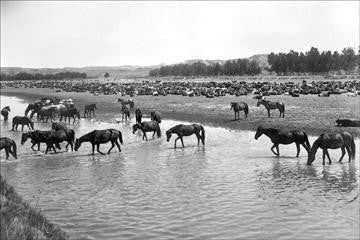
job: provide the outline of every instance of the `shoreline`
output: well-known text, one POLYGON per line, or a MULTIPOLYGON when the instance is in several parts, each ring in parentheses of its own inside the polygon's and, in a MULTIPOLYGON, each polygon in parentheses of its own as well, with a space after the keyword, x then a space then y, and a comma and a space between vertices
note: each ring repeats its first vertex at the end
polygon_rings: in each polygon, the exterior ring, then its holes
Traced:
MULTIPOLYGON (((346 98, 346 96, 333 96, 329 99, 319 98, 316 96, 306 96, 299 98, 283 97, 269 97, 269 100, 279 100, 285 102, 286 109, 285 118, 279 118, 277 110, 271 111, 271 118, 267 118, 266 110, 262 107, 256 107, 256 100, 251 95, 240 97, 228 96, 209 99, 202 97, 187 97, 176 95, 169 95, 167 96, 136 96, 132 98, 135 103, 135 108, 140 107, 145 117, 149 116, 151 111, 156 110, 161 112, 163 119, 167 119, 190 122, 194 122, 215 127, 220 127, 231 130, 244 130, 255 131, 259 125, 280 129, 289 130, 298 130, 305 131, 308 135, 315 136, 325 132, 335 132, 348 131, 356 137, 360 137, 360 128, 340 127, 335 126, 335 121, 338 117, 343 118, 344 114, 352 118, 358 118, 360 115, 360 102, 358 98, 346 98), (230 101, 244 101, 248 103, 250 107, 250 112, 248 118, 244 120, 244 113, 240 111, 240 120, 234 120, 234 112, 230 110, 230 101)), ((7 88, 0 91, 1 95, 18 97, 28 102, 32 102, 41 97, 46 97, 71 98, 79 109, 83 118, 83 113, 84 105, 88 103, 96 103, 97 107, 95 119, 106 121, 114 120, 116 118, 121 118, 120 105, 116 99, 122 96, 116 95, 103 95, 95 96, 87 92, 75 93, 77 92, 56 92, 50 89, 44 88, 7 88)), ((133 109, 131 113, 131 118, 135 118, 133 109)), ((131 98, 128 96, 121 97, 125 99, 131 98)))

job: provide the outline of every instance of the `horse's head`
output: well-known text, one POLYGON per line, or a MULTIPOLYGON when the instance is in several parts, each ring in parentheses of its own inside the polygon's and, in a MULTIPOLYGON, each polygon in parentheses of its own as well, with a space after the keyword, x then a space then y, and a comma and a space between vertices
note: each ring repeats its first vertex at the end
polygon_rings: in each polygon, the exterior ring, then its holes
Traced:
POLYGON ((74 150, 76 151, 80 148, 81 144, 80 140, 79 142, 79 139, 76 138, 75 142, 75 146, 74 150))
POLYGON ((230 104, 231 106, 230 110, 233 109, 236 103, 235 102, 231 102, 230 104))
POLYGON ((133 124, 133 134, 135 134, 135 133, 140 127, 140 125, 139 124, 135 124, 134 126, 133 124))
POLYGON ((27 139, 31 137, 31 133, 23 133, 21 139, 21 145, 23 145, 27 140, 27 139))
POLYGON ((10 108, 11 107, 7 106, 4 108, 7 109, 10 113, 10 108))
POLYGON ((153 110, 150 114, 151 116, 151 120, 155 120, 154 119, 155 112, 153 110))
POLYGON ((308 156, 307 165, 310 166, 315 159, 315 155, 313 151, 312 150, 311 148, 308 154, 308 156))
POLYGON ((262 99, 258 99, 257 103, 257 107, 259 107, 263 102, 263 100, 262 99))
POLYGON ((256 141, 263 133, 263 127, 260 125, 257 129, 255 136, 256 141))
POLYGON ((167 141, 168 142, 169 142, 172 134, 170 131, 166 131, 167 141))
POLYGON ((34 126, 34 122, 29 119, 29 123, 33 131, 34 129, 35 131, 34 126))

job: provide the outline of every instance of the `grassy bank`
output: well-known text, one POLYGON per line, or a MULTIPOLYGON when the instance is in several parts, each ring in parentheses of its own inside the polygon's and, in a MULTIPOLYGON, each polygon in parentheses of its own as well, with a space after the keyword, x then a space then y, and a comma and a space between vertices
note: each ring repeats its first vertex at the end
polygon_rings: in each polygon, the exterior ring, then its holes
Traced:
POLYGON ((52 239, 57 240, 68 239, 67 235, 58 227, 48 221, 41 213, 41 212, 32 207, 27 203, 23 201, 21 197, 16 193, 13 187, 8 184, 4 178, 0 174, 0 207, 1 235, 0 239, 5 240, 20 240, 25 239, 29 240, 34 239, 52 239))

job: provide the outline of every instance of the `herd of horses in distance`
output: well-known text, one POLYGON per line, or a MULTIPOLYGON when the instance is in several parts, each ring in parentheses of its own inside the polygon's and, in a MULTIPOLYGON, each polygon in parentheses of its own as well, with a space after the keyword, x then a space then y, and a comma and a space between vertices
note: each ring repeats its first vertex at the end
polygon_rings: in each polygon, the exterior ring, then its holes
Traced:
MULTIPOLYGON (((31 149, 35 151, 34 146, 40 151, 40 143, 46 143, 46 153, 52 149, 56 154, 56 149, 61 149, 60 142, 67 142, 66 149, 70 146, 72 151, 76 151, 80 148, 82 143, 87 142, 91 143, 93 156, 95 152, 95 146, 98 153, 103 154, 100 150, 100 145, 106 143, 111 142, 111 146, 107 153, 109 154, 116 144, 119 151, 121 152, 120 144, 123 144, 122 133, 118 130, 114 129, 96 130, 90 132, 76 139, 74 129, 69 129, 66 124, 66 119, 70 120, 72 117, 74 123, 76 118, 80 119, 80 112, 74 105, 71 99, 59 101, 59 99, 43 98, 34 103, 30 103, 25 111, 25 116, 14 116, 12 119, 12 131, 17 131, 18 125, 22 125, 22 132, 26 125, 31 131, 22 133, 21 140, 21 146, 29 139, 31 139, 31 149), (37 113, 37 120, 46 122, 50 119, 52 123, 52 129, 47 131, 35 130, 32 119, 37 113), (53 122, 57 115, 59 118, 59 122, 53 122), (65 123, 61 122, 64 118, 65 123)), ((322 164, 325 165, 325 158, 328 157, 328 163, 331 164, 331 160, 327 149, 336 149, 341 148, 342 152, 339 162, 341 162, 347 151, 349 163, 355 156, 355 145, 354 138, 349 132, 335 133, 325 133, 320 135, 311 146, 306 133, 302 131, 287 131, 259 126, 255 135, 256 140, 263 134, 270 138, 273 144, 270 150, 277 156, 280 156, 279 145, 283 144, 287 145, 292 143, 296 143, 298 158, 300 151, 300 144, 308 153, 307 165, 311 165, 315 159, 315 155, 319 147, 323 150, 323 160, 322 164)), ((142 121, 142 113, 139 107, 135 111, 136 122, 133 126, 133 135, 140 129, 143 134, 143 140, 148 140, 146 133, 153 133, 152 137, 161 137, 161 115, 159 111, 155 111, 151 112, 151 121, 142 121)), ((205 146, 205 130, 203 126, 198 124, 191 124, 187 125, 179 124, 166 131, 167 142, 169 142, 173 133, 177 135, 174 144, 175 149, 177 146, 177 141, 180 140, 183 148, 184 146, 183 137, 190 136, 194 134, 197 138, 199 147, 200 141, 205 146)), ((266 109, 270 118, 270 111, 277 109, 280 113, 280 117, 285 117, 285 107, 284 103, 274 102, 259 98, 256 106, 263 105, 266 109)), ((14 140, 6 137, 0 137, 0 150, 5 149, 7 160, 10 154, 17 159, 17 146, 14 140)), ((122 121, 130 119, 130 112, 135 106, 133 99, 125 100, 119 97, 118 102, 121 103, 122 121)), ((246 118, 249 113, 249 108, 247 103, 243 102, 231 102, 230 106, 235 115, 235 121, 239 116, 239 112, 243 110, 246 118)), ((86 104, 83 118, 88 117, 95 116, 96 104, 86 104)), ((10 107, 6 106, 0 111, 6 122, 10 112, 10 107)))

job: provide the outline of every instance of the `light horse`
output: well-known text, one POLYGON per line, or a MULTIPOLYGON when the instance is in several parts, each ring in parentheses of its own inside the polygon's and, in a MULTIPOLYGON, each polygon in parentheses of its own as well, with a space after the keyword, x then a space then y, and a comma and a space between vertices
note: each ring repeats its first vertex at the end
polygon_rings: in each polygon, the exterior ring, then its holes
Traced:
POLYGON ((135 111, 136 120, 137 121, 135 122, 140 124, 142 120, 142 113, 140 109, 138 107, 135 111))
POLYGON ((157 133, 157 137, 160 138, 161 136, 161 130, 158 123, 155 121, 147 121, 137 124, 133 125, 133 134, 135 134, 135 133, 138 129, 142 130, 143 134, 143 141, 145 138, 146 142, 148 139, 146 133, 147 132, 153 132, 153 138, 157 133))
POLYGON ((80 147, 83 142, 90 142, 92 145, 92 155, 94 155, 95 148, 95 144, 97 146, 97 150, 99 153, 104 155, 104 153, 100 151, 99 146, 100 148, 100 144, 103 144, 109 142, 110 140, 112 145, 108 152, 107 151, 108 155, 112 149, 113 149, 115 145, 118 147, 120 153, 121 149, 118 140, 119 138, 120 143, 123 144, 122 134, 119 130, 113 129, 107 129, 105 130, 95 130, 84 135, 75 141, 75 151, 77 151, 80 147))
POLYGON ((151 120, 158 122, 160 125, 161 121, 161 115, 159 111, 152 111, 151 114, 151 120))
POLYGON ((284 103, 274 102, 262 99, 263 100, 258 100, 257 105, 258 108, 260 105, 264 105, 268 112, 268 116, 270 119, 270 110, 277 109, 279 109, 280 115, 279 117, 283 116, 282 117, 284 118, 285 111, 285 107, 284 103))
POLYGON ((84 119, 86 116, 91 117, 91 114, 92 112, 95 118, 95 109, 97 109, 96 104, 87 104, 86 106, 85 104, 84 119))
POLYGON ((240 111, 244 111, 245 115, 245 117, 246 119, 249 112, 248 104, 244 102, 236 103, 238 102, 231 102, 231 106, 230 110, 233 109, 234 111, 235 116, 235 120, 237 119, 236 116, 237 116, 239 120, 239 113, 240 111))
POLYGON ((66 122, 66 118, 67 120, 67 117, 70 124, 70 119, 73 118, 73 124, 74 124, 77 117, 80 121, 80 113, 77 108, 71 107, 73 108, 67 108, 62 110, 61 109, 59 114, 60 116, 60 123, 64 117, 64 121, 66 122))
POLYGON ((121 110, 122 116, 122 121, 124 121, 124 117, 125 117, 125 121, 127 121, 129 117, 129 121, 131 119, 130 116, 130 110, 124 105, 123 105, 121 110))
POLYGON ((16 160, 17 158, 17 147, 15 141, 9 138, 5 137, 1 137, 0 140, 0 150, 5 149, 6 156, 6 160, 8 160, 9 156, 9 152, 16 160))
POLYGON ((264 128, 261 126, 258 126, 255 136, 256 141, 262 134, 264 134, 269 137, 273 144, 271 148, 271 150, 275 155, 280 156, 279 148, 279 144, 283 144, 285 145, 290 144, 295 142, 297 149, 297 153, 296 157, 298 157, 300 152, 300 144, 304 147, 307 152, 309 151, 311 146, 310 145, 307 134, 305 132, 299 131, 282 131, 277 129, 271 128, 264 128), (277 153, 272 149, 276 148, 277 149, 277 153))
POLYGON ((7 121, 8 120, 8 116, 10 111, 10 107, 8 106, 4 107, 1 111, 1 115, 4 117, 4 121, 7 121))
POLYGON ((125 100, 121 98, 118 98, 118 103, 119 101, 122 105, 123 106, 129 105, 130 109, 133 109, 134 107, 134 101, 131 99, 125 100))
POLYGON ((18 125, 21 124, 22 126, 22 132, 24 128, 24 125, 29 126, 27 127, 31 130, 34 130, 34 123, 30 118, 25 116, 24 117, 18 116, 14 116, 12 122, 12 131, 17 131, 18 125))
POLYGON ((193 134, 195 134, 197 138, 198 142, 198 146, 200 143, 200 138, 201 140, 203 145, 205 145, 205 131, 203 126, 202 125, 194 124, 186 125, 180 124, 170 128, 167 132, 166 130, 167 142, 169 142, 172 134, 177 134, 178 137, 175 139, 174 148, 176 148, 177 139, 178 141, 180 138, 182 145, 182 147, 184 147, 183 138, 185 136, 190 136, 193 134))
POLYGON ((336 149, 341 148, 342 152, 342 156, 340 157, 339 162, 341 162, 346 153, 345 148, 347 152, 349 157, 349 161, 350 163, 351 159, 355 159, 355 144, 353 136, 349 133, 348 132, 344 132, 342 133, 326 134, 321 134, 318 139, 314 142, 309 152, 308 157, 307 165, 311 165, 314 160, 315 160, 315 156, 318 148, 320 147, 323 151, 323 160, 322 164, 325 165, 325 156, 327 156, 329 161, 329 164, 331 164, 331 160, 327 149, 336 149))

